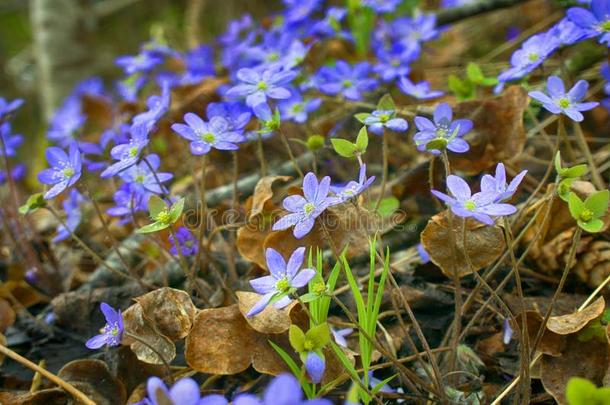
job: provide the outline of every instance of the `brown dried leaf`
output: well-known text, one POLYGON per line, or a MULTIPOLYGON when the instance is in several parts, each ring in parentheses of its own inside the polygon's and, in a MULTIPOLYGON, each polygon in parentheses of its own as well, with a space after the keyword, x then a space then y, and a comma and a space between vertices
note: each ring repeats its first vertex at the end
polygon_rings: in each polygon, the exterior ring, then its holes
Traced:
MULTIPOLYGON (((294 237, 292 228, 281 231, 272 232, 265 238, 262 251, 264 252, 267 248, 273 248, 285 257, 289 257, 293 251, 300 247, 304 247, 308 250, 313 248, 314 250, 319 247, 322 248, 324 245, 324 236, 318 221, 314 227, 306 236, 301 239, 297 239, 294 237)), ((263 267, 266 268, 266 262, 263 267)))
POLYGON ((560 316, 554 316, 549 318, 547 324, 547 329, 560 335, 568 335, 576 333, 585 327, 590 321, 599 317, 603 312, 605 308, 605 301, 603 297, 599 297, 596 301, 581 311, 576 312, 560 316))
POLYGON ((164 360, 168 363, 172 361, 176 355, 176 349, 174 343, 167 337, 157 332, 153 327, 151 322, 144 317, 142 307, 137 303, 127 309, 123 314, 124 320, 125 330, 134 335, 147 344, 143 343, 127 336, 124 337, 122 344, 129 345, 140 361, 151 364, 164 364, 164 360), (150 347, 154 348, 153 351, 150 347))
POLYGON ((576 334, 566 336, 567 344, 560 356, 556 357, 543 355, 541 361, 540 374, 541 380, 546 391, 555 398, 559 405, 566 404, 565 393, 566 386, 569 379, 576 376, 588 379, 598 386, 600 386, 608 368, 609 356, 609 346, 607 341, 602 342, 596 339, 588 341, 585 348, 576 334))
MULTIPOLYGON (((546 329, 537 347, 537 351, 552 356, 559 356, 565 347, 565 337, 546 329)), ((531 342, 533 342, 542 324, 543 318, 539 312, 534 310, 526 310, 527 324, 528 334, 531 342)), ((518 325, 521 325, 522 314, 519 314, 516 318, 518 325)), ((512 325, 513 329, 516 329, 516 325, 512 325)))
POLYGON ((267 176, 260 179, 257 184, 254 191, 252 198, 252 206, 250 211, 249 218, 251 219, 263 212, 266 202, 272 199, 274 194, 273 191, 273 183, 280 180, 286 182, 292 178, 289 176, 267 176))
POLYGON ((0 404, 25 405, 65 405, 71 401, 71 396, 63 390, 59 388, 52 388, 50 389, 46 389, 34 392, 22 391, 10 391, 0 392, 0 404))
POLYGON ((126 403, 126 394, 125 389, 122 383, 115 379, 104 362, 99 360, 85 359, 70 362, 61 368, 57 376, 69 382, 84 393, 97 404, 102 405, 106 404, 111 405, 126 403))
POLYGON ((291 311, 297 304, 296 300, 287 307, 280 310, 270 305, 256 316, 249 318, 245 316, 255 303, 260 300, 261 296, 253 292, 237 291, 236 293, 238 300, 239 310, 252 328, 258 332, 262 333, 277 334, 282 333, 287 331, 292 323, 291 318, 291 311))
POLYGON ((270 225, 263 225, 260 220, 255 218, 254 220, 239 228, 237 232, 236 246, 240 255, 261 267, 262 268, 266 268, 266 262, 264 248, 264 241, 271 232, 270 225))
POLYGON ((186 337, 192 325, 193 318, 195 317, 197 310, 192 302, 190 297, 186 292, 168 287, 164 287, 150 292, 142 296, 135 298, 135 300, 142 308, 144 318, 152 322, 156 330, 166 336, 170 339, 175 341, 186 337))
POLYGON ((501 255, 505 247, 505 243, 502 229, 497 226, 488 226, 470 218, 466 219, 466 250, 472 266, 471 270, 464 254, 462 232, 463 234, 463 219, 453 217, 453 237, 450 236, 446 210, 430 219, 421 236, 421 241, 430 256, 431 261, 439 267, 447 277, 453 277, 454 271, 458 271, 461 278, 490 264, 501 255), (452 246, 453 242, 457 246, 452 246))
POLYGON ((495 165, 500 161, 509 161, 522 152, 525 142, 525 132, 523 124, 523 114, 529 103, 527 92, 520 86, 509 86, 501 96, 480 100, 466 101, 455 106, 454 117, 459 118, 467 118, 473 120, 473 130, 465 137, 470 145, 470 150, 463 154, 450 154, 451 167, 470 175, 475 175, 495 165))
POLYGON ((10 326, 15 322, 16 316, 15 312, 9 302, 3 299, 0 299, 0 333, 3 333, 10 326))
POLYGON ((594 240, 583 253, 579 258, 574 268, 577 276, 591 288, 595 288, 601 284, 610 274, 610 242, 603 240, 594 240))

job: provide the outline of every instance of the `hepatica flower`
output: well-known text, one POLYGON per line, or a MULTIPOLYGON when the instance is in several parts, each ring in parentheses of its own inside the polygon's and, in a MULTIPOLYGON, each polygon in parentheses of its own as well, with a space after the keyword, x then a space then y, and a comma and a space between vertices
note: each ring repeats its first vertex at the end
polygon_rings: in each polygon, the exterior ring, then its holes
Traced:
POLYGON ((550 76, 547 81, 547 87, 548 95, 540 91, 533 91, 529 93, 529 96, 542 103, 543 107, 550 112, 554 114, 563 114, 567 116, 571 119, 578 122, 582 121, 584 118, 581 112, 591 110, 600 104, 597 102, 580 102, 585 98, 588 88, 588 83, 584 80, 580 80, 566 93, 563 81, 558 76, 550 76))
POLYGON ((383 135, 384 129, 386 128, 396 132, 404 132, 408 129, 408 125, 407 121, 401 118, 397 118, 395 110, 375 110, 362 121, 368 127, 369 131, 377 135, 383 135))
POLYGON ((251 280, 250 283, 252 287, 257 293, 262 294, 261 298, 249 311, 247 316, 251 317, 261 312, 271 303, 278 309, 284 308, 291 303, 292 299, 288 296, 297 289, 305 286, 316 274, 314 269, 308 268, 300 270, 304 260, 305 248, 301 246, 292 253, 287 263, 279 252, 271 248, 266 248, 266 259, 267 265, 270 275, 251 280))
POLYGON ((264 70, 260 73, 254 69, 246 68, 240 69, 237 73, 237 78, 240 83, 228 90, 225 96, 228 98, 238 99, 245 98, 247 105, 253 108, 259 104, 266 103, 268 97, 272 99, 286 99, 290 97, 290 91, 285 87, 297 76, 297 72, 292 70, 285 70, 280 66, 274 65, 264 70))
POLYGON ((51 167, 43 170, 38 174, 38 178, 41 183, 53 186, 44 195, 44 199, 51 199, 76 183, 76 181, 80 178, 82 165, 81 154, 76 142, 72 142, 69 147, 69 154, 62 149, 57 147, 48 147, 45 153, 47 160, 51 167))
POLYGON ((157 377, 150 377, 147 382, 147 397, 138 404, 143 405, 225 405, 229 403, 223 396, 215 394, 201 397, 200 388, 196 381, 190 378, 183 378, 175 382, 172 387, 168 389, 163 380, 157 377))
POLYGON ((404 76, 399 79, 398 85, 399 89, 405 94, 417 99, 422 100, 427 100, 437 98, 445 94, 441 91, 435 90, 430 90, 430 85, 427 81, 423 81, 418 83, 414 83, 406 77, 404 76))
POLYGON ((59 224, 57 228, 57 233, 53 240, 55 244, 70 237, 71 233, 74 232, 80 223, 82 218, 82 213, 80 207, 84 200, 84 197, 75 188, 70 191, 69 197, 62 202, 63 209, 66 214, 66 218, 63 224, 59 224))
POLYGON ((599 42, 605 44, 610 47, 610 0, 591 0, 590 10, 579 7, 570 8, 567 12, 568 18, 586 31, 588 37, 595 37, 599 36, 599 42))
POLYGON ((344 61, 337 61, 335 66, 325 66, 320 69, 317 75, 316 80, 318 88, 322 93, 330 95, 342 95, 349 100, 362 100, 362 93, 371 91, 377 86, 377 80, 370 77, 371 69, 371 65, 367 62, 361 62, 353 66, 350 65, 344 61))
POLYGON ((326 176, 318 183, 316 176, 310 172, 304 177, 302 189, 304 196, 296 195, 292 195, 285 198, 283 202, 283 207, 290 212, 275 223, 272 228, 274 231, 287 229, 294 226, 293 233, 296 239, 300 239, 309 233, 313 227, 316 219, 326 208, 334 203, 334 200, 328 197, 330 186, 330 177, 326 176))
POLYGON ((505 201, 511 198, 517 190, 517 188, 527 173, 527 169, 522 171, 507 184, 505 167, 502 163, 498 163, 494 177, 488 174, 484 175, 481 180, 481 191, 487 193, 496 194, 495 202, 505 201))
POLYGON ((332 401, 325 399, 320 399, 304 400, 301 387, 297 379, 291 374, 284 373, 279 375, 272 380, 266 389, 261 400, 252 394, 242 394, 235 398, 232 405, 332 405, 332 401))
POLYGON ((8 118, 24 103, 24 99, 17 99, 10 101, 0 97, 0 123, 4 122, 8 118))
POLYGON ((148 135, 150 128, 146 123, 139 123, 141 124, 132 125, 129 131, 131 136, 128 142, 114 146, 111 150, 110 154, 117 161, 104 170, 101 174, 101 178, 108 178, 116 175, 122 171, 134 165, 138 162, 142 150, 148 145, 149 141, 148 135))
POLYGON ((160 165, 160 158, 155 153, 147 156, 139 163, 132 166, 120 173, 120 177, 130 188, 133 192, 140 195, 144 195, 148 193, 162 194, 167 192, 166 187, 162 184, 172 179, 173 174, 165 172, 157 172, 160 165))
POLYGON ((98 349, 105 345, 112 346, 116 346, 120 345, 124 330, 123 319, 120 310, 117 311, 107 304, 102 301, 100 308, 106 319, 106 324, 103 329, 101 334, 94 336, 86 342, 86 346, 91 349, 98 349))
POLYGON ((319 325, 312 327, 305 333, 296 325, 291 325, 289 331, 289 340, 291 345, 299 355, 311 380, 315 384, 320 383, 323 377, 325 369, 325 358, 323 352, 324 347, 330 342, 331 336, 328 324, 324 323, 319 325))
POLYGON ((6 152, 6 156, 11 157, 16 156, 16 150, 23 142, 23 136, 19 134, 12 134, 10 122, 5 122, 4 124, 0 124, 0 137, 2 140, 2 145, 0 145, 0 156, 3 156, 6 152))
POLYGON ((172 129, 181 136, 190 141, 190 151, 195 155, 203 155, 209 153, 212 148, 220 150, 239 150, 238 143, 245 141, 244 137, 238 133, 229 130, 230 126, 226 119, 220 116, 214 116, 207 122, 202 119, 194 113, 185 113, 184 118, 187 125, 178 123, 172 125, 172 129))
POLYGON ((181 252, 183 256, 192 256, 196 254, 198 250, 198 241, 193 234, 188 228, 184 227, 179 227, 175 233, 175 236, 170 234, 169 239, 172 245, 168 252, 174 255, 178 255, 177 245, 179 245, 181 252))
POLYGON ((307 120, 308 114, 317 110, 318 110, 322 102, 321 98, 305 99, 297 92, 293 90, 292 95, 289 99, 279 101, 278 106, 283 120, 297 122, 295 123, 304 124, 307 120))
POLYGON ((366 176, 366 165, 362 164, 360 167, 358 182, 353 180, 342 186, 331 186, 331 191, 334 193, 335 203, 338 204, 345 202, 351 199, 356 197, 369 187, 375 181, 375 175, 368 178, 366 176))
POLYGON ((434 154, 440 154, 440 150, 447 149, 456 153, 463 153, 469 150, 469 145, 462 137, 472 129, 473 124, 471 120, 465 119, 452 120, 453 113, 451 107, 445 103, 441 103, 436 108, 433 115, 434 123, 427 118, 418 116, 413 120, 419 131, 414 135, 414 140, 417 146, 418 150, 423 151, 427 150, 434 154))
POLYGON ((134 56, 124 56, 120 57, 115 60, 115 64, 123 69, 127 75, 131 75, 135 73, 142 72, 147 72, 151 70, 155 67, 163 62, 163 59, 159 56, 152 52, 147 52, 146 51, 134 56))
POLYGON ((551 32, 547 32, 534 35, 524 42, 519 50, 514 52, 510 60, 511 68, 503 72, 498 77, 498 81, 503 82, 519 79, 530 73, 539 66, 557 49, 560 44, 559 39, 551 32))
POLYGON ((435 196, 446 203, 454 214, 460 217, 465 218, 472 217, 479 221, 489 225, 493 225, 495 220, 491 217, 506 216, 514 214, 517 210, 513 205, 502 203, 496 203, 496 193, 482 192, 478 192, 473 195, 466 181, 455 175, 449 175, 446 180, 447 188, 452 196, 450 196, 436 190, 430 190, 435 196))

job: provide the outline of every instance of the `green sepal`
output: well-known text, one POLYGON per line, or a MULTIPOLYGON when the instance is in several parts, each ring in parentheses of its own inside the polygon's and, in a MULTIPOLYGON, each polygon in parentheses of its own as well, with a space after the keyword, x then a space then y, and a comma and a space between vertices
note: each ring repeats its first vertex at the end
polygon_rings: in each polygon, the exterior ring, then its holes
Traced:
POLYGON ((368 136, 368 132, 366 126, 363 126, 360 130, 357 137, 355 145, 356 145, 356 152, 363 154, 366 152, 368 145, 369 140, 368 136))
POLYGON ((164 229, 168 228, 170 225, 169 223, 159 222, 154 222, 152 223, 144 226, 136 230, 136 233, 142 234, 146 233, 150 233, 157 232, 164 229))
POLYGON ((568 196, 568 205, 570 213, 574 219, 578 221, 582 212, 584 211, 585 207, 584 203, 574 192, 570 192, 568 196))
POLYGON ((330 140, 336 153, 343 157, 350 158, 354 158, 357 150, 357 146, 353 143, 344 139, 339 138, 335 138, 330 140))
POLYGON ((185 202, 185 198, 183 197, 171 206, 169 213, 170 215, 170 223, 176 223, 183 211, 185 202))
POLYGON ((589 221, 585 222, 581 220, 578 220, 577 223, 582 229, 590 233, 597 233, 601 231, 604 225, 604 223, 601 219, 597 218, 594 218, 589 221))
POLYGON ((586 198, 584 202, 584 206, 593 212, 595 217, 598 218, 602 217, 607 211, 610 198, 610 190, 603 190, 595 193, 586 198))
POLYGON ((35 193, 29 197, 24 205, 20 206, 18 210, 20 214, 25 215, 32 212, 36 211, 37 209, 46 207, 47 202, 44 198, 42 193, 35 193))
POLYGON ((166 210, 167 206, 164 200, 160 198, 160 197, 156 195, 152 195, 149 199, 148 204, 148 208, 150 217, 154 219, 158 217, 158 216, 162 211, 166 210))
POLYGON ((367 118, 372 114, 364 112, 362 113, 358 113, 353 116, 360 122, 364 124, 366 119, 367 118))
POLYGON ((379 101, 377 105, 377 110, 389 110, 394 111, 396 110, 396 106, 394 101, 390 94, 384 94, 379 101))
POLYGON ((321 350, 330 340, 330 330, 327 323, 324 323, 313 327, 308 330, 306 334, 306 339, 314 344, 313 350, 321 350))
POLYGON ((292 324, 289 329, 289 341, 294 350, 298 353, 303 353, 305 350, 304 346, 306 338, 305 333, 296 325, 292 324))

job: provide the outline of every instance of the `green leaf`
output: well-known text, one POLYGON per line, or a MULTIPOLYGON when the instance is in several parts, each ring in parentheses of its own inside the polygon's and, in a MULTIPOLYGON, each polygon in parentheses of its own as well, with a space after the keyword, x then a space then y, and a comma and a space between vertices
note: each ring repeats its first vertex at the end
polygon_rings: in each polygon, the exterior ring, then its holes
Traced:
POLYGON ((366 152, 368 145, 369 138, 368 137, 368 132, 366 126, 365 126, 360 129, 356 141, 356 146, 359 153, 363 154, 366 152))
POLYGON ((498 84, 498 79, 494 77, 487 77, 483 79, 479 84, 483 86, 488 87, 494 86, 498 84))
POLYGON ((463 100, 473 98, 475 94, 475 88, 473 84, 467 79, 463 80, 454 75, 449 75, 448 80, 448 86, 450 90, 454 93, 459 100, 463 100))
POLYGON ((354 144, 344 139, 339 138, 335 138, 330 140, 336 153, 343 157, 354 158, 358 147, 354 144))
POLYGON ((175 223, 180 217, 183 211, 185 202, 185 198, 184 197, 180 199, 175 203, 174 203, 170 209, 170 223, 175 223))
POLYGON ((557 152, 554 159, 554 163, 555 169, 558 175, 561 176, 564 171, 561 164, 561 156, 560 151, 557 151, 557 152))
POLYGON ((320 296, 314 293, 307 293, 300 296, 300 300, 304 303, 308 303, 316 300, 320 298, 320 296))
POLYGON ((390 94, 384 94, 379 101, 377 105, 377 109, 380 110, 388 110, 395 111, 396 107, 395 103, 390 94))
POLYGON ((152 223, 144 226, 136 230, 136 233, 140 233, 140 234, 157 232, 164 229, 168 228, 171 224, 160 222, 154 222, 152 223))
POLYGON ((360 122, 364 124, 365 119, 369 117, 372 114, 364 112, 362 113, 358 113, 353 116, 360 122))
POLYGON ((595 218, 591 220, 586 222, 579 220, 577 222, 580 227, 584 230, 590 233, 597 233, 601 231, 604 225, 604 223, 601 219, 595 218))
POLYGON ((586 379, 578 377, 572 377, 568 382, 566 389, 566 398, 569 405, 589 405, 597 403, 595 400, 597 388, 592 382, 586 379))
POLYGON ((307 340, 310 340, 314 345, 313 350, 320 350, 329 343, 330 339, 330 330, 328 324, 324 323, 313 327, 309 329, 305 335, 307 340))
POLYGON ((371 393, 376 394, 380 391, 379 390, 385 386, 392 380, 397 376, 395 375, 392 376, 387 378, 381 381, 373 387, 372 386, 371 393))
POLYGON ((584 206, 592 211, 593 211, 595 217, 598 218, 602 217, 607 211, 610 198, 610 190, 603 190, 595 193, 586 198, 584 202, 584 206))
POLYGON ((470 62, 467 66, 466 72, 467 74, 468 79, 474 83, 479 84, 485 79, 485 77, 482 72, 480 68, 476 63, 472 62, 470 62))
POLYGON ((148 205, 149 214, 151 218, 156 218, 161 212, 167 208, 165 201, 158 196, 157 195, 153 195, 149 198, 148 205))
POLYGON ((585 164, 581 164, 572 167, 563 169, 563 173, 561 175, 562 178, 577 178, 582 176, 587 173, 589 167, 585 164))
POLYGON ((568 204, 570 213, 575 220, 579 220, 581 213, 584 211, 585 207, 584 203, 574 192, 570 192, 568 196, 568 204))
POLYGON ((287 352, 273 342, 269 340, 268 341, 272 347, 280 356, 290 369, 294 376, 297 377, 308 399, 314 398, 313 387, 307 381, 304 373, 302 373, 300 368, 287 352))
POLYGON ((575 179, 568 178, 560 181, 557 186, 557 193, 560 198, 566 202, 569 202, 569 195, 571 192, 571 186, 574 180, 575 179))
POLYGON ((46 207, 47 202, 44 198, 42 193, 36 193, 29 197, 24 205, 20 206, 18 210, 20 214, 25 215, 32 212, 36 211, 37 209, 46 207))
POLYGON ((605 324, 606 324, 610 323, 610 308, 606 309, 605 309, 601 317, 601 321, 605 324))
POLYGON ((383 198, 380 203, 378 210, 379 215, 384 218, 388 217, 392 214, 400 207, 400 201, 396 197, 392 196, 391 197, 383 198))
POLYGON ((291 345, 295 350, 296 352, 301 353, 305 351, 304 346, 305 341, 306 337, 305 333, 297 326, 293 324, 289 329, 289 340, 291 345))

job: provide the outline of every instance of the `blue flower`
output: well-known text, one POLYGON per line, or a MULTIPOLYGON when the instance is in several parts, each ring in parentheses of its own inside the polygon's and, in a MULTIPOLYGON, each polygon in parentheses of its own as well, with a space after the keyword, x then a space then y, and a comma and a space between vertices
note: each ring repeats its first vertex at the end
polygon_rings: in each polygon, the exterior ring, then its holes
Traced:
POLYGON ((610 0, 591 0, 590 10, 579 7, 573 7, 567 10, 567 15, 569 19, 577 25, 585 30, 586 36, 590 38, 599 36, 599 42, 610 47, 610 0))
POLYGON ((365 118, 363 122, 369 129, 373 133, 377 135, 383 135, 385 127, 395 132, 404 132, 408 130, 408 125, 407 121, 401 118, 395 118, 396 112, 393 110, 374 110, 370 115, 365 118))
POLYGON ((351 328, 335 329, 333 327, 329 327, 334 340, 336 344, 342 347, 346 348, 348 347, 346 337, 347 336, 351 334, 355 330, 351 328))
POLYGON ((190 141, 190 149, 192 154, 197 155, 201 155, 209 153, 212 148, 220 150, 236 150, 239 148, 236 144, 245 141, 244 135, 229 130, 230 126, 226 119, 220 116, 215 116, 211 117, 208 123, 193 113, 185 113, 184 118, 187 125, 178 123, 172 125, 172 129, 182 137, 190 141))
POLYGON ((353 66, 345 62, 340 60, 333 66, 325 66, 320 69, 316 76, 316 83, 318 88, 322 93, 330 95, 336 95, 340 94, 349 100, 362 100, 362 93, 372 91, 377 85, 377 80, 370 77, 371 69, 371 65, 367 62, 361 62, 353 66))
POLYGON ((45 199, 51 199, 76 183, 76 181, 80 178, 82 165, 81 156, 77 143, 70 143, 68 155, 63 149, 56 147, 51 147, 47 148, 45 155, 48 162, 52 168, 42 170, 38 175, 38 178, 41 183, 54 186, 46 192, 44 196, 45 199))
MULTIPOLYGON (((13 180, 16 181, 23 179, 27 170, 27 166, 21 163, 18 163, 11 168, 10 174, 13 180)), ((4 184, 7 180, 7 176, 5 171, 1 170, 0 171, 0 184, 4 184)))
POLYGON ((123 320, 121 312, 115 310, 106 303, 102 302, 100 308, 106 319, 106 324, 103 329, 102 333, 93 337, 86 342, 86 346, 90 349, 98 349, 105 345, 112 346, 118 346, 121 342, 124 329, 123 320))
POLYGON ((292 374, 280 374, 271 381, 265 391, 262 399, 258 399, 256 396, 249 394, 242 394, 234 398, 233 405, 329 405, 333 404, 330 400, 318 398, 319 399, 304 400, 301 387, 297 379, 292 374))
POLYGON ((346 185, 340 186, 331 186, 331 190, 334 194, 333 204, 339 204, 347 201, 358 196, 372 184, 375 180, 375 176, 372 176, 367 179, 366 174, 366 164, 361 164, 359 172, 359 177, 358 181, 349 181, 346 185))
POLYGON ((129 75, 140 72, 148 72, 158 65, 163 63, 163 58, 153 52, 143 52, 139 54, 134 56, 124 56, 120 57, 115 60, 115 64, 120 67, 123 68, 126 74, 129 75))
POLYGON ((306 354, 306 358, 304 363, 306 371, 310 378, 312 383, 317 384, 321 382, 324 375, 325 369, 325 359, 318 354, 314 351, 311 351, 306 354))
POLYGON ((321 0, 282 0, 286 8, 285 14, 287 22, 290 23, 300 22, 304 20, 310 16, 321 4, 321 0))
POLYGON ((511 68, 501 73, 498 77, 499 82, 504 82, 519 79, 530 73, 539 66, 559 47, 560 43, 551 31, 545 33, 537 34, 531 37, 522 44, 521 48, 513 53, 510 60, 511 68))
POLYGON ((146 77, 138 74, 135 74, 130 76, 123 80, 116 83, 116 88, 119 94, 125 102, 135 103, 137 100, 139 92, 146 82, 147 81, 146 77))
POLYGON ((76 139, 76 134, 83 126, 85 124, 86 118, 81 109, 81 102, 79 98, 75 97, 69 97, 64 102, 60 108, 55 113, 51 121, 50 127, 47 134, 48 139, 56 143, 61 147, 65 148, 76 139))
POLYGON ((417 251, 420 258, 422 264, 425 264, 430 262, 430 257, 428 253, 425 249, 422 243, 419 243, 417 246, 417 251))
POLYGON ((281 254, 272 248, 266 248, 266 259, 267 265, 270 275, 254 279, 250 281, 251 286, 257 293, 262 295, 261 299, 248 311, 247 316, 251 317, 256 315, 265 309, 272 299, 276 300, 273 304, 275 308, 280 309, 285 307, 290 304, 292 300, 289 295, 297 289, 305 286, 314 277, 316 273, 314 269, 308 268, 300 270, 304 260, 305 248, 301 247, 295 250, 291 255, 287 263, 281 254))
POLYGON ((307 120, 308 114, 318 110, 322 102, 321 98, 306 99, 304 100, 302 96, 298 91, 291 91, 292 95, 289 99, 283 100, 278 103, 278 106, 281 113, 281 118, 286 121, 292 121, 303 125, 307 120))
POLYGON ((114 176, 137 163, 140 157, 141 152, 149 144, 149 138, 148 136, 150 128, 146 123, 136 125, 132 125, 129 130, 131 136, 128 142, 114 146, 111 150, 110 155, 118 162, 116 162, 104 170, 101 174, 101 178, 108 178, 114 176))
POLYGON ((293 233, 296 239, 300 239, 309 233, 313 227, 316 219, 326 208, 334 203, 334 199, 329 198, 328 195, 330 188, 330 177, 326 176, 318 183, 316 176, 311 172, 305 175, 302 188, 304 196, 298 195, 292 195, 285 198, 283 202, 283 207, 290 212, 275 223, 272 228, 274 231, 287 229, 294 226, 293 233))
POLYGON ((377 13, 391 13, 395 11, 396 7, 398 7, 403 0, 363 0, 362 3, 363 6, 367 6, 373 9, 377 13))
POLYGON ((163 115, 169 110, 170 102, 170 87, 168 82, 162 82, 162 94, 150 96, 147 101, 148 110, 134 116, 132 123, 135 125, 146 125, 150 131, 163 115))
POLYGON ((181 79, 181 84, 196 84, 202 81, 206 77, 215 76, 215 70, 212 46, 202 45, 191 50, 185 55, 184 60, 186 67, 186 73, 181 79))
POLYGON ((341 23, 347 14, 347 10, 345 8, 335 7, 329 7, 323 20, 319 21, 312 26, 311 30, 311 34, 322 38, 329 37, 338 37, 349 38, 350 36, 349 32, 342 30, 341 23))
POLYGON ((284 70, 279 66, 273 66, 264 70, 260 73, 254 69, 244 68, 240 69, 237 73, 237 79, 241 82, 227 91, 225 95, 228 98, 238 99, 242 98, 246 98, 246 104, 252 108, 260 104, 267 102, 267 97, 274 99, 285 99, 290 97, 290 91, 285 87, 297 76, 297 72, 290 70, 284 70))
POLYGON ((388 50, 382 47, 377 52, 377 56, 378 60, 374 67, 374 71, 379 75, 384 82, 389 82, 406 75, 410 72, 409 64, 418 58, 419 54, 418 50, 414 47, 406 48, 400 43, 396 43, 388 50))
POLYGON ((24 99, 17 99, 10 101, 0 97, 0 124, 6 120, 24 103, 24 99))
POLYGON ((132 189, 129 184, 122 184, 114 194, 113 198, 116 205, 107 210, 107 213, 112 216, 121 217, 120 222, 121 224, 125 224, 129 222, 133 219, 133 215, 138 212, 147 211, 148 199, 151 195, 150 193, 140 194, 136 194, 132 189))
POLYGON ((68 197, 62 203, 63 209, 66 214, 66 218, 63 222, 65 223, 57 225, 57 233, 53 240, 54 244, 67 239, 76 229, 80 223, 82 218, 82 213, 80 207, 84 200, 84 197, 76 189, 72 189, 68 197))
POLYGON ((176 237, 170 234, 169 240, 172 245, 168 252, 174 255, 178 255, 177 245, 180 245, 180 250, 183 256, 192 256, 196 254, 198 250, 198 246, 197 245, 198 241, 190 230, 184 227, 179 227, 175 233, 176 237))
POLYGON ((400 41, 407 49, 414 49, 418 55, 420 53, 422 44, 438 37, 440 32, 436 27, 436 15, 432 14, 419 14, 411 18, 408 17, 395 19, 392 23, 392 27, 396 32, 396 40, 400 41))
POLYGON ((15 156, 17 148, 22 145, 24 139, 22 135, 18 134, 12 134, 10 122, 6 122, 0 125, 0 136, 2 144, 0 148, 0 156, 4 156, 6 152, 6 156, 11 157, 15 156))
POLYGON ((462 137, 472 129, 473 124, 471 120, 465 119, 459 119, 452 122, 452 108, 446 103, 440 103, 436 108, 433 115, 434 123, 427 118, 418 116, 413 119, 419 131, 414 136, 414 140, 419 151, 427 151, 439 155, 442 147, 456 153, 463 153, 469 150, 469 145, 462 137), (436 144, 432 148, 428 148, 428 144, 434 141, 436 144))
POLYGON ((580 80, 566 93, 563 81, 558 76, 550 76, 547 80, 547 85, 548 95, 540 91, 533 91, 529 93, 529 96, 542 103, 543 107, 548 111, 554 114, 563 114, 567 116, 571 119, 578 122, 582 121, 584 118, 581 112, 590 110, 598 106, 599 102, 580 102, 585 98, 588 88, 588 83, 584 80, 580 80))
POLYGON ((201 397, 200 389, 198 383, 191 378, 186 377, 180 379, 174 383, 172 387, 168 389, 163 380, 157 377, 150 377, 147 382, 146 387, 147 397, 137 405, 227 405, 228 401, 223 396, 216 394, 209 395, 201 397))
POLYGON ((507 185, 505 166, 501 163, 497 163, 495 177, 488 174, 484 175, 481 180, 481 191, 485 193, 495 194, 496 196, 493 202, 500 202, 508 200, 513 196, 524 177, 527 173, 527 170, 523 170, 513 178, 511 182, 507 185))
POLYGON ((207 117, 210 119, 215 116, 223 117, 227 122, 228 126, 226 131, 235 132, 242 135, 247 125, 251 121, 252 114, 243 102, 235 101, 237 102, 227 102, 209 103, 206 109, 207 117))
POLYGON ((554 36, 559 40, 562 45, 571 45, 584 39, 588 38, 587 32, 567 18, 564 18, 561 20, 549 30, 550 35, 554 36))
POLYGON ((481 192, 471 194, 470 186, 461 178, 454 175, 449 175, 446 180, 447 188, 452 195, 450 196, 436 190, 430 190, 435 196, 446 203, 455 215, 465 218, 472 217, 479 221, 488 225, 493 225, 494 221, 492 217, 513 215, 517 210, 516 207, 510 204, 495 202, 497 197, 497 193, 481 192))
POLYGON ((401 77, 398 83, 399 89, 405 94, 417 99, 422 100, 427 100, 436 98, 440 97, 444 94, 442 91, 434 90, 430 90, 430 86, 429 82, 425 81, 420 82, 415 84, 410 80, 406 77, 401 77))
POLYGON ((154 154, 150 154, 142 159, 142 161, 126 169, 119 174, 120 178, 127 184, 134 193, 144 195, 148 193, 153 193, 158 194, 167 193, 167 189, 162 185, 173 178, 172 173, 161 172, 157 172, 160 165, 160 159, 158 155, 154 154))

